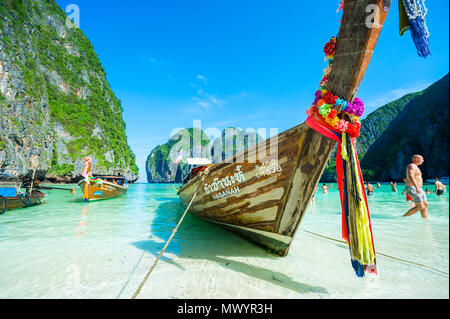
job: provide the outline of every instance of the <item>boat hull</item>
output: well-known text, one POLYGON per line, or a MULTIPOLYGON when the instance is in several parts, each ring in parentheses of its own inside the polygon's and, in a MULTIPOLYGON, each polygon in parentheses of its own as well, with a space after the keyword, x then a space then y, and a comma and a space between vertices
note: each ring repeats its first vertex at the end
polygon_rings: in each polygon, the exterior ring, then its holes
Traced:
MULTIPOLYGON (((104 181, 100 184, 90 184, 87 186, 88 190, 88 196, 87 201, 94 201, 115 198, 121 196, 127 193, 129 187, 123 187, 119 185, 104 181)), ((85 181, 83 180, 78 183, 78 184, 83 194, 85 190, 85 181)))
MULTIPOLYGON (((214 222, 259 244, 278 254, 283 256, 287 254, 293 237, 302 219, 311 197, 325 166, 328 157, 331 150, 327 145, 333 141, 318 142, 322 136, 303 124, 277 135, 277 151, 267 156, 259 154, 266 153, 267 146, 266 141, 252 147, 221 163, 210 167, 207 176, 190 208, 190 212, 201 218, 214 222), (317 166, 318 161, 323 164, 317 166)), ((188 205, 198 187, 202 177, 198 176, 180 189, 179 195, 184 205, 188 205)))
POLYGON ((6 211, 13 210, 13 209, 22 208, 39 205, 45 203, 45 194, 38 192, 33 192, 33 194, 22 198, 20 196, 12 197, 5 197, 6 203, 6 211))

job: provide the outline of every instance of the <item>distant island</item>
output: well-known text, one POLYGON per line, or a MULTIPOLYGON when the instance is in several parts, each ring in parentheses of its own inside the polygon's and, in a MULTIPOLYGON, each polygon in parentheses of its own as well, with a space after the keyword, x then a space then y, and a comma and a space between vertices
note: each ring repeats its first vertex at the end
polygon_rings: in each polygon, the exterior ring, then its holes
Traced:
MULTIPOLYGON (((425 162, 421 168, 425 178, 449 176, 448 156, 449 152, 449 132, 448 128, 449 114, 449 74, 422 91, 408 94, 377 109, 368 115, 362 122, 361 134, 357 141, 357 149, 365 180, 392 181, 402 181, 405 174, 405 168, 409 163, 411 154, 422 154, 425 158, 425 162)), ((147 178, 149 183, 180 183, 188 172, 189 168, 185 161, 175 164, 169 156, 170 149, 177 141, 177 137, 172 137, 167 143, 155 147, 151 152, 146 163, 147 178)), ((334 153, 328 163, 321 178, 321 182, 336 182, 335 159, 334 153)), ((234 152, 241 151, 252 144, 247 143, 239 149, 234 148, 234 152)), ((237 136, 245 136, 245 131, 236 131, 237 136)), ((205 137, 205 144, 209 144, 209 139, 205 137)))
POLYGON ((138 168, 135 162, 135 157, 127 142, 120 100, 116 97, 106 79, 106 73, 92 45, 80 29, 66 26, 66 13, 53 1, 36 0, 32 1, 2 1, 0 8, 0 171, 9 172, 22 176, 35 168, 38 178, 54 182, 74 182, 79 179, 83 168, 83 157, 88 156, 93 157, 93 168, 96 173, 107 174, 119 171, 131 181, 138 180, 138 168))

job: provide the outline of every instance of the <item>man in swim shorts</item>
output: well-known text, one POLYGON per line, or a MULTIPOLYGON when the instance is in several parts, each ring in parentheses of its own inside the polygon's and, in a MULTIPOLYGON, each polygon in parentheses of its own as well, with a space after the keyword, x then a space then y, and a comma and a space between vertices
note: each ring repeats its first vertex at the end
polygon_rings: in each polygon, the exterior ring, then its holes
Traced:
POLYGON ((446 190, 446 188, 444 184, 438 180, 437 176, 434 180, 435 180, 435 192, 438 196, 442 196, 442 195, 446 190))
POLYGON ((374 190, 374 186, 369 183, 371 182, 367 182, 367 195, 369 196, 373 195, 374 190))
POLYGON ((407 166, 406 173, 406 192, 412 199, 415 204, 415 206, 408 211, 403 217, 410 216, 420 211, 423 218, 428 218, 428 206, 427 197, 425 193, 422 188, 423 184, 422 174, 418 166, 424 163, 424 158, 420 155, 413 155, 411 160, 412 162, 407 166))

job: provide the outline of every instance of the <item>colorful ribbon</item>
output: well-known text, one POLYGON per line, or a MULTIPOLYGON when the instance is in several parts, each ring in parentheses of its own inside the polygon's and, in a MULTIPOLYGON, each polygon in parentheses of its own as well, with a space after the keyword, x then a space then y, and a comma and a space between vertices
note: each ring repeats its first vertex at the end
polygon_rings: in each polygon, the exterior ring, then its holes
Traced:
POLYGON ((356 273, 359 277, 363 277, 365 272, 377 273, 376 264, 376 255, 374 247, 373 237, 367 198, 364 187, 364 182, 361 171, 356 150, 355 140, 345 133, 338 132, 332 129, 327 125, 320 124, 320 119, 308 110, 308 116, 306 123, 310 128, 327 137, 334 140, 338 143, 336 158, 336 169, 342 212, 342 237, 349 243, 349 247, 352 265, 356 273), (349 189, 349 178, 352 182, 352 189, 349 189), (351 198, 348 196, 349 192, 353 193, 351 198))

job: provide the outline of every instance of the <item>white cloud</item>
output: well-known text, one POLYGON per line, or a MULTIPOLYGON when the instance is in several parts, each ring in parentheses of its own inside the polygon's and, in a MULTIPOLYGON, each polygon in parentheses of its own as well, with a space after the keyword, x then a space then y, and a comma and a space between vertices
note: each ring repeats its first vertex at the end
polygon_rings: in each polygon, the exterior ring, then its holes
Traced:
POLYGON ((192 98, 197 104, 199 106, 205 110, 209 110, 215 106, 222 108, 226 103, 225 99, 221 98, 216 94, 211 94, 207 92, 205 88, 208 84, 206 76, 201 75, 196 76, 200 83, 191 82, 190 85, 192 87, 196 90, 196 96, 192 98))
POLYGON ((205 76, 201 75, 197 75, 196 78, 200 80, 205 84, 203 85, 208 85, 207 78, 205 76))
POLYGON ((389 103, 402 97, 407 94, 416 92, 421 91, 428 87, 431 83, 420 82, 420 83, 411 84, 405 87, 394 89, 390 91, 375 95, 367 99, 367 102, 365 102, 365 106, 366 110, 373 110, 389 103))

